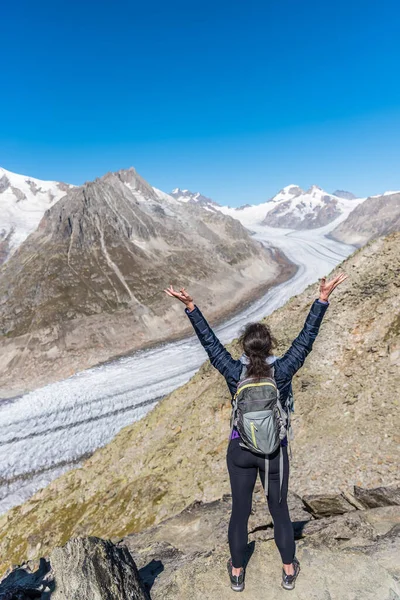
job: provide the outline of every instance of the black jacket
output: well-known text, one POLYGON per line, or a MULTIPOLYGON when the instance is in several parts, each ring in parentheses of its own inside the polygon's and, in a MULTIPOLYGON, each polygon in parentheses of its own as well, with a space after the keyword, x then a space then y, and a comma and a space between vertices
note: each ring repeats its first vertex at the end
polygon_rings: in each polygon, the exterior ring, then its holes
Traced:
MULTIPOLYGON (((314 300, 302 330, 284 355, 276 359, 274 363, 274 375, 280 394, 281 402, 284 407, 290 390, 292 379, 295 373, 300 369, 311 350, 315 339, 317 335, 324 315, 329 304, 314 300)), ((225 378, 231 395, 235 394, 243 366, 242 362, 233 358, 218 339, 197 306, 192 312, 185 310, 202 345, 206 351, 212 364, 225 378)))

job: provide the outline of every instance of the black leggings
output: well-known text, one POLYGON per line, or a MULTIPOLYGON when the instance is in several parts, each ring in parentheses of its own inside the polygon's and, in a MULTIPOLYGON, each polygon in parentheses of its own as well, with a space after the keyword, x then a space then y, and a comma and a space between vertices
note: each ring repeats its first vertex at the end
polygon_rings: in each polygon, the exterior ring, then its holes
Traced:
MULTIPOLYGON (((229 472, 232 494, 232 511, 228 534, 232 563, 235 568, 243 567, 248 535, 247 527, 252 505, 252 495, 258 472, 264 487, 265 475, 265 458, 240 446, 238 438, 230 441, 227 453, 227 463, 229 472)), ((289 472, 289 463, 287 451, 287 447, 282 446, 284 471, 281 502, 279 502, 279 449, 274 453, 270 455, 268 487, 268 505, 274 524, 274 538, 284 564, 292 563, 295 553, 294 533, 288 510, 287 499, 289 472)))

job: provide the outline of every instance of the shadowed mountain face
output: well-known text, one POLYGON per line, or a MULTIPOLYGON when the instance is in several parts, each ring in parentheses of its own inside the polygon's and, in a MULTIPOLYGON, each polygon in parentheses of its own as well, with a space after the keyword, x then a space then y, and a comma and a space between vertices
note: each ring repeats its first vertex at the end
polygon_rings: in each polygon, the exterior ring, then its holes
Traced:
POLYGON ((333 193, 333 195, 344 199, 352 200, 356 199, 356 196, 351 192, 343 190, 335 190, 333 193))
POLYGON ((220 213, 212 214, 199 207, 184 204, 154 189, 133 170, 111 174, 73 190, 46 212, 37 229, 0 270, 0 346, 2 350, 0 362, 0 379, 37 376, 39 371, 57 378, 116 354, 170 337, 179 333, 175 325, 183 322, 175 318, 182 306, 168 298, 161 290, 171 283, 189 282, 196 297, 206 299, 211 307, 215 301, 214 315, 218 317, 218 307, 224 306, 227 312, 243 301, 257 288, 271 282, 281 274, 281 267, 268 251, 252 239, 240 223, 220 213))
POLYGON ((347 218, 330 233, 330 237, 338 241, 357 246, 361 246, 372 239, 395 231, 400 231, 400 192, 394 192, 375 197, 371 197, 367 199, 353 210, 347 218))
MULTIPOLYGON (((293 381, 295 398, 293 457, 291 463, 290 489, 299 494, 335 494, 354 485, 363 487, 388 486, 398 483, 399 442, 398 377, 400 362, 400 333, 398 284, 400 272, 400 234, 393 234, 369 244, 342 263, 339 269, 349 274, 349 278, 333 295, 311 354, 293 381)), ((63 475, 22 505, 11 509, 0 521, 0 570, 27 557, 47 554, 51 548, 77 535, 93 535, 118 538, 156 524, 180 512, 195 501, 212 502, 230 491, 226 463, 231 403, 226 382, 207 361, 188 383, 167 396, 142 420, 126 427, 108 444, 94 453, 80 468, 63 475), (37 549, 38 540, 43 546, 37 549)), ((277 355, 284 354, 300 330, 319 287, 312 285, 265 319, 278 342, 277 355)), ((241 355, 239 345, 235 342, 227 347, 234 357, 241 355)))

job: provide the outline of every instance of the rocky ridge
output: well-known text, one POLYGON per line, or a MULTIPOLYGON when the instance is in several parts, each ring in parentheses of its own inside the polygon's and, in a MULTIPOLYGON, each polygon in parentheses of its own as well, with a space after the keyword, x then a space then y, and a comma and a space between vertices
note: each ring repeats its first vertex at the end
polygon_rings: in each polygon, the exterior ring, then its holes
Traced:
MULTIPOLYGON (((113 543, 96 538, 72 538, 65 546, 54 549, 49 557, 26 563, 8 573, 0 584, 0 600, 9 600, 16 597, 20 600, 71 598, 75 600, 115 599, 152 600, 175 600, 224 598, 231 594, 225 567, 228 554, 227 533, 232 497, 226 495, 211 503, 194 503, 179 514, 139 533, 130 535, 113 543)), ((377 600, 398 600, 400 596, 400 570, 397 559, 400 548, 400 488, 361 489, 355 486, 353 494, 347 491, 336 495, 318 495, 302 497, 289 492, 289 508, 297 544, 296 553, 301 563, 301 572, 292 595, 297 599, 320 600, 326 598, 345 600, 377 600)), ((262 488, 258 486, 255 491, 252 512, 249 522, 249 538, 246 575, 246 596, 253 599, 263 597, 277 599, 286 597, 279 584, 281 567, 274 539, 273 523, 266 504, 262 488)))
POLYGON ((171 303, 161 290, 170 283, 187 282, 199 299, 206 303, 212 317, 221 318, 224 314, 215 307, 215 298, 227 314, 269 286, 293 274, 295 267, 251 238, 249 232, 237 221, 218 212, 211 213, 198 206, 182 203, 150 186, 133 168, 100 178, 71 190, 46 212, 38 227, 0 270, 0 386, 11 396, 15 380, 25 390, 66 376, 117 355, 184 334, 189 325, 176 317, 181 308, 171 303))
MULTIPOLYGON (((296 410, 293 420, 295 433, 290 488, 297 494, 336 493, 350 485, 366 487, 398 484, 399 441, 398 380, 400 357, 399 297, 400 251, 400 234, 393 234, 369 244, 348 258, 341 266, 350 276, 332 300, 311 356, 294 380, 296 410)), ((165 398, 143 420, 123 429, 110 444, 100 449, 81 467, 62 476, 22 505, 11 510, 0 518, 0 544, 1 568, 39 554, 37 544, 44 553, 78 535, 93 535, 101 537, 120 537, 156 524, 179 513, 195 501, 212 502, 230 491, 225 463, 230 411, 230 399, 224 379, 207 362, 188 383, 165 398)), ((278 355, 284 352, 298 333, 317 291, 317 285, 312 285, 266 319, 279 343, 276 351, 278 355)), ((240 352, 236 342, 228 347, 235 356, 240 352)))
POLYGON ((372 239, 396 231, 400 231, 400 192, 394 192, 385 194, 378 196, 370 197, 356 207, 343 222, 338 225, 328 236, 338 241, 360 247, 372 239))
POLYGON ((197 205, 202 207, 211 212, 215 212, 220 205, 211 199, 205 196, 198 192, 192 192, 189 190, 181 190, 180 188, 176 188, 169 193, 172 197, 181 202, 197 205))

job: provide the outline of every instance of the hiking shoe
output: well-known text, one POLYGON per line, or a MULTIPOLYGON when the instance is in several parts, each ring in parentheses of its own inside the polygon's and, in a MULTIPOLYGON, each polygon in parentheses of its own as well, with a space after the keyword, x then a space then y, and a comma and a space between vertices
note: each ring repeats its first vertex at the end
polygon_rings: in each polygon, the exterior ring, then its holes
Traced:
POLYGON ((244 583, 244 568, 241 568, 240 575, 236 576, 232 574, 232 561, 233 560, 229 559, 227 564, 228 572, 230 577, 231 587, 232 590, 237 592, 241 592, 243 591, 245 586, 244 583))
POLYGON ((294 589, 296 579, 300 571, 300 564, 299 562, 295 557, 293 561, 294 570, 294 574, 292 575, 287 575, 282 567, 282 582, 281 584, 283 588, 287 590, 291 590, 294 589))

